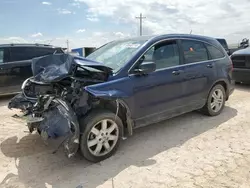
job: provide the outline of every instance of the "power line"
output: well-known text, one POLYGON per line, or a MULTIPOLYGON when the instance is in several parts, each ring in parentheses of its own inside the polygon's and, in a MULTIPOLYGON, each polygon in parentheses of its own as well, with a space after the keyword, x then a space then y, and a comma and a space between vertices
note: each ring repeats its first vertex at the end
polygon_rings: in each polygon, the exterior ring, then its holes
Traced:
POLYGON ((140 36, 142 36, 142 20, 146 18, 147 17, 143 17, 141 12, 139 17, 135 17, 135 18, 140 20, 140 36))

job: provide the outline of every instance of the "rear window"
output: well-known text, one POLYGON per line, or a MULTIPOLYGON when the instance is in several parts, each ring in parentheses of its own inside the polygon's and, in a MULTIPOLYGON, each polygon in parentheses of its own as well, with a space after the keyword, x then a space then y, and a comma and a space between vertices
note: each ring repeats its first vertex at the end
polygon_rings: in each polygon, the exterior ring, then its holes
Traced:
POLYGON ((5 63, 9 61, 9 48, 0 48, 0 64, 5 63))
POLYGON ((185 63, 192 63, 197 62, 209 60, 207 51, 203 43, 198 41, 186 40, 182 40, 182 46, 184 53, 185 63))
POLYGON ((228 47, 225 39, 217 39, 217 41, 224 47, 222 48, 228 49, 228 47))
POLYGON ((11 57, 11 61, 16 61, 29 60, 33 58, 42 56, 49 55, 55 53, 62 53, 61 49, 50 48, 36 47, 13 47, 10 49, 11 57))
POLYGON ((225 56, 220 50, 213 46, 209 44, 205 44, 208 50, 210 55, 211 55, 211 59, 216 59, 223 58, 225 56))
POLYGON ((43 56, 52 54, 56 53, 54 54, 62 53, 61 49, 49 48, 34 48, 34 55, 39 56, 43 56))
POLYGON ((3 63, 4 61, 4 49, 0 49, 0 63, 3 63))

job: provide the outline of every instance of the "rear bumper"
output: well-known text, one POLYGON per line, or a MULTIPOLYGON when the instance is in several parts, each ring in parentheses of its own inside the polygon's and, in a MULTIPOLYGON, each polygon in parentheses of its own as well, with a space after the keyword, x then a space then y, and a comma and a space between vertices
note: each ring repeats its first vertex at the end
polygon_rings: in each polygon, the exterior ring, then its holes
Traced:
POLYGON ((233 73, 233 80, 235 80, 237 82, 250 82, 250 69, 234 68, 233 73))
POLYGON ((229 97, 234 91, 235 89, 235 81, 233 80, 231 80, 231 82, 228 88, 227 93, 227 101, 229 97))
POLYGON ((235 89, 235 85, 234 80, 232 85, 231 83, 231 86, 229 90, 229 96, 233 93, 235 89))

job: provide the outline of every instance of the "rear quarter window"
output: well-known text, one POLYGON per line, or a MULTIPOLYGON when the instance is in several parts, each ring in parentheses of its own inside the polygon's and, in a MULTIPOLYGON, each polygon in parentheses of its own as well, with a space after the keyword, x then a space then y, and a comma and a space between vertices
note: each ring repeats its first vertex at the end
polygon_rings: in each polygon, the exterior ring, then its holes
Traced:
POLYGON ((207 49, 208 49, 209 53, 211 57, 211 59, 216 59, 223 58, 225 56, 223 52, 217 48, 212 45, 208 44, 205 44, 207 49))

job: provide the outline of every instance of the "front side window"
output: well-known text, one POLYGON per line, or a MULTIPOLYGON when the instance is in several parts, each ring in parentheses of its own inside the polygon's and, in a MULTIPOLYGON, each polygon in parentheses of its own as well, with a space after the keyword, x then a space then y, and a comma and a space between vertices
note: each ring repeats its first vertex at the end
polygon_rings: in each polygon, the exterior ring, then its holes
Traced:
POLYGON ((112 68, 114 72, 116 72, 122 68, 136 53, 139 48, 147 41, 145 40, 136 40, 129 39, 131 40, 127 40, 117 41, 111 42, 96 50, 85 58, 96 61, 102 63, 106 66, 112 68))
POLYGON ((0 49, 0 64, 4 62, 4 49, 0 49))
POLYGON ((190 40, 182 40, 182 46, 184 53, 185 63, 193 63, 198 62, 205 61, 209 59, 207 50, 206 50, 205 46, 202 42, 190 40))
POLYGON ((152 61, 156 64, 156 69, 161 69, 175 66, 179 65, 180 59, 178 46, 176 41, 169 41, 165 42, 157 44, 151 48, 145 53, 143 62, 147 62, 152 61))

